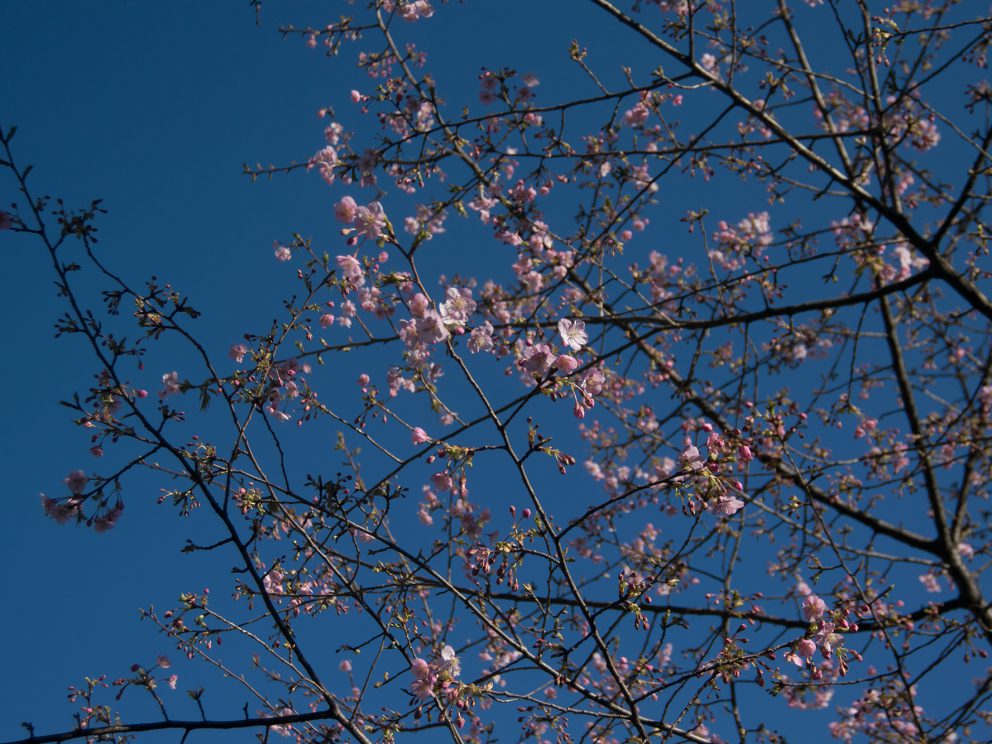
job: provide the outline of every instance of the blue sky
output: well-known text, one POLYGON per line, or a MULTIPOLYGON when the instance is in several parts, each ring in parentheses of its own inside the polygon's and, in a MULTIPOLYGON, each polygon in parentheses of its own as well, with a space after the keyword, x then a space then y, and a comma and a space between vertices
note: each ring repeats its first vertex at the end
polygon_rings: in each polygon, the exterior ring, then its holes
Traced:
MULTIPOLYGON (((339 242, 329 210, 342 191, 331 191, 312 174, 252 183, 241 172, 243 162, 284 164, 304 160, 323 144, 317 110, 330 104, 344 111, 348 89, 368 84, 345 62, 329 60, 275 31, 280 23, 317 24, 328 13, 326 1, 266 2, 260 28, 246 0, 108 0, 96 4, 72 0, 5 0, 0 10, 1 126, 19 126, 15 154, 34 165, 34 188, 78 205, 100 196, 110 213, 99 222, 101 247, 111 265, 136 280, 154 272, 182 289, 205 314, 204 337, 219 350, 238 340, 237 332, 266 327, 280 296, 291 284, 272 259, 271 244, 299 231, 331 246, 339 242)), ((5 713, 0 716, 0 740, 18 737, 20 721, 32 720, 41 732, 67 728, 70 708, 62 703, 67 685, 98 674, 123 675, 132 663, 149 663, 158 652, 176 656, 150 625, 137 623, 137 607, 170 604, 180 591, 227 582, 226 566, 203 554, 178 555, 190 525, 155 503, 161 484, 147 477, 134 481, 121 528, 104 535, 44 520, 36 494, 58 491, 66 471, 91 467, 85 437, 58 402, 89 382, 84 349, 72 339, 54 341, 51 327, 58 310, 46 257, 33 241, 7 233, 0 236, 8 267, 0 276, 0 303, 8 318, 6 363, 0 369, 7 400, 8 436, 4 450, 9 512, 0 525, 0 551, 12 580, 0 622, 7 672, 0 684, 5 713)), ((585 89, 567 58, 567 43, 576 35, 592 49, 591 61, 605 64, 618 44, 636 60, 639 49, 598 27, 582 5, 561 2, 530 3, 524 17, 509 12, 481 17, 480 2, 441 8, 445 20, 416 30, 452 90, 466 96, 477 87, 478 66, 464 63, 465 58, 507 61, 556 83, 554 101, 585 89)), ((693 201, 728 202, 736 192, 733 183, 690 187, 672 198, 674 214, 693 201)), ((470 234, 454 228, 433 269, 444 271, 445 254, 465 256, 470 234)), ((198 671, 177 662, 181 682, 200 679, 198 671)), ((165 372, 180 363, 164 354, 152 360, 165 372)), ((761 207, 761 201, 734 207, 732 218, 761 207)), ((0 183, 0 200, 9 201, 9 182, 0 183)), ((487 258, 481 251, 473 266, 484 272, 487 258)), ((613 82, 623 79, 616 63, 612 63, 613 82)), ((154 712, 137 706, 135 717, 154 712)))
MULTIPOLYGON (((271 244, 295 225, 326 225, 327 196, 318 180, 298 177, 292 190, 252 183, 240 174, 244 161, 286 162, 307 157, 321 137, 315 113, 329 93, 319 60, 301 44, 282 40, 269 20, 259 29, 247 2, 111 2, 94 4, 15 0, 0 7, 0 69, 4 70, 0 122, 18 126, 17 154, 35 165, 35 187, 78 205, 100 196, 111 213, 100 225, 101 248, 110 261, 135 280, 154 272, 184 288, 223 326, 260 319, 253 296, 268 295, 261 270, 271 268, 271 244)), ((151 626, 137 622, 139 606, 170 604, 180 592, 223 580, 226 566, 214 567, 198 556, 180 556, 183 526, 168 507, 155 508, 156 489, 128 501, 126 527, 106 534, 51 523, 41 515, 38 492, 57 492, 68 469, 93 467, 85 438, 58 403, 90 380, 84 350, 73 340, 54 341, 52 330, 58 307, 45 257, 36 243, 6 233, 1 240, 9 264, 0 278, 4 312, 11 318, 8 362, 1 371, 19 429, 9 432, 3 457, 11 511, 0 525, 3 560, 16 577, 0 618, 5 644, 0 741, 21 735, 20 721, 32 720, 42 732, 68 728, 72 708, 65 701, 65 688, 86 675, 124 675, 132 663, 150 663, 158 652, 176 656, 151 626)), ((312 18, 319 3, 296 3, 301 22, 312 18)), ((0 193, 7 202, 9 182, 0 193)))

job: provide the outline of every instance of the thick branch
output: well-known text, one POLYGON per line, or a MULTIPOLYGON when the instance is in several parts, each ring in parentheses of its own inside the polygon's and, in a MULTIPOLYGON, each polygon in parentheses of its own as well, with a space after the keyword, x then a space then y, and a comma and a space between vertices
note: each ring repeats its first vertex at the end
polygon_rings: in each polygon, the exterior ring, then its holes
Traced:
POLYGON ((233 730, 266 727, 314 721, 335 719, 335 712, 328 710, 316 712, 227 720, 183 721, 175 720, 130 724, 117 724, 99 727, 79 728, 66 731, 4 742, 1 744, 42 744, 67 741, 83 738, 92 739, 121 734, 128 734, 155 731, 181 731, 185 733, 201 730, 233 730))

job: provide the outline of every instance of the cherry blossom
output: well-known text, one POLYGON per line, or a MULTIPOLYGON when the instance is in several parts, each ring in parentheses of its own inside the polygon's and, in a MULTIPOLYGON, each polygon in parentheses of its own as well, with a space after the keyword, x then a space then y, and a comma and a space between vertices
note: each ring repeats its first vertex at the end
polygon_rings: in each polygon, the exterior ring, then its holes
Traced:
POLYGON ((365 274, 362 265, 355 256, 349 255, 338 255, 335 260, 345 280, 354 287, 359 287, 365 285, 365 274))
POLYGON ((289 262, 292 258, 292 253, 290 249, 276 241, 273 246, 276 259, 281 262, 289 262))
POLYGON ((73 470, 68 474, 64 480, 66 487, 75 495, 80 495, 85 489, 89 479, 83 470, 73 470))
POLYGON ((358 214, 358 206, 354 198, 346 195, 336 203, 334 209, 335 217, 340 221, 347 224, 351 224, 355 221, 358 214))
POLYGON ((366 206, 358 206, 355 211, 354 222, 359 232, 371 240, 376 240, 382 235, 387 225, 387 220, 383 208, 379 202, 373 202, 366 206))
POLYGON ((588 341, 588 336, 585 329, 585 323, 579 320, 562 319, 558 321, 558 328, 559 334, 564 344, 573 351, 579 351, 588 341))
POLYGON ((804 600, 802 606, 803 616, 806 620, 813 621, 819 620, 823 615, 826 610, 826 604, 821 598, 814 594, 809 594, 804 600))
POLYGON ((528 347, 523 350, 520 356, 519 364, 522 369, 529 373, 538 377, 543 377, 548 374, 557 357, 548 344, 537 344, 528 347))

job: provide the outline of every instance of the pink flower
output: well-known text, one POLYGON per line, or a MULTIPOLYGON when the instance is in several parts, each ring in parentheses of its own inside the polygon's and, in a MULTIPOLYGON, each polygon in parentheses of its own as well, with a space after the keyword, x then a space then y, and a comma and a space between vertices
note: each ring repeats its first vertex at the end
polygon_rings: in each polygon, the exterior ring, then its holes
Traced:
POLYGON ((178 675, 174 674, 168 678, 168 685, 170 689, 175 690, 177 685, 178 679, 178 675))
POLYGON ((412 442, 416 445, 431 441, 431 438, 422 427, 415 427, 412 432, 412 442))
POLYGON ((815 594, 810 594, 804 600, 802 606, 803 617, 808 621, 817 620, 821 618, 826 610, 826 605, 824 601, 815 594))
POLYGON ((114 508, 104 515, 93 520, 93 527, 97 533, 101 533, 105 532, 113 528, 123 511, 123 503, 118 501, 114 508))
POLYGON ((433 16, 434 11, 428 0, 409 0, 400 8, 400 12, 405 21, 410 22, 415 22, 421 19, 429 18, 433 16))
POLYGON ((89 479, 83 470, 73 470, 68 474, 64 480, 65 484, 74 495, 80 495, 84 490, 89 479))
POLYGON ((568 375, 575 371, 580 365, 579 361, 570 355, 560 355, 555 361, 555 365, 558 370, 564 374, 568 375))
MULTIPOLYGON (((581 387, 588 396, 595 396, 602 393, 606 382, 606 377, 600 368, 596 367, 586 371, 582 378, 581 387)), ((585 402, 586 407, 592 407, 593 403, 589 402, 585 402)), ((592 401, 592 397, 589 397, 588 401, 592 401)))
POLYGON ((271 595, 278 595, 283 594, 282 586, 283 580, 283 575, 279 570, 273 569, 264 576, 263 581, 263 587, 266 592, 271 595))
POLYGON ((63 524, 71 518, 79 514, 78 499, 69 499, 64 503, 60 503, 48 497, 44 494, 40 494, 43 508, 45 515, 53 519, 59 524, 63 524))
POLYGON ((449 287, 446 291, 446 301, 442 302, 439 308, 441 317, 444 323, 451 326, 464 326, 468 321, 469 316, 476 309, 476 303, 472 298, 472 289, 459 289, 455 287, 449 287))
MULTIPOLYGON (((290 728, 291 724, 277 724, 269 727, 269 730, 273 733, 288 737, 292 733, 290 728)), ((274 710, 272 716, 275 717, 279 717, 293 715, 294 711, 288 707, 284 707, 279 709, 274 710)))
POLYGON ((411 315, 416 318, 422 318, 428 309, 430 304, 428 298, 422 293, 416 293, 409 303, 411 315))
POLYGON ((824 657, 829 658, 833 652, 834 647, 841 645, 843 642, 843 636, 835 632, 835 628, 834 624, 828 621, 823 621, 814 639, 819 646, 824 657))
POLYGON ((684 469, 691 471, 697 471, 702 469, 704 461, 697 447, 690 445, 680 454, 680 461, 684 469))
POLYGON ((556 361, 556 356, 547 344, 539 344, 526 348, 522 353, 519 362, 520 366, 526 371, 531 373, 536 376, 543 377, 547 375, 550 370, 551 366, 556 361))
POLYGON ((480 101, 485 104, 491 104, 495 99, 495 95, 499 87, 499 80, 492 72, 486 71, 480 77, 481 83, 481 87, 479 95, 480 101))
POLYGON ((810 639, 804 638, 798 642, 796 650, 799 655, 807 659, 812 657, 816 650, 816 644, 810 639))
POLYGON ((642 124, 649 118, 650 110, 643 102, 639 102, 623 114, 624 125, 632 126, 637 126, 642 124))
POLYGON ((411 673, 414 679, 411 685, 411 691, 417 697, 422 700, 429 698, 433 693, 433 689, 435 677, 428 663, 424 660, 416 657, 411 663, 411 673))
POLYGON ((336 262, 342 273, 343 278, 353 286, 358 287, 365 285, 365 276, 363 267, 356 257, 349 255, 340 255, 336 257, 336 262))
POLYGON ((429 678, 415 678, 410 686, 411 692, 420 700, 425 700, 431 697, 433 693, 433 685, 429 678))
POLYGON ((327 184, 333 184, 335 180, 335 166, 338 166, 340 162, 336 150, 330 146, 326 146, 315 154, 308 163, 308 170, 317 167, 320 174, 327 184))
POLYGON ((739 499, 728 492, 720 496, 710 507, 715 515, 732 516, 744 506, 744 502, 739 499))
POLYGON ((473 353, 477 353, 494 349, 494 343, 492 339, 493 327, 489 321, 484 321, 483 324, 477 327, 472 330, 469 338, 468 345, 469 350, 473 353))
POLYGON ((453 480, 449 473, 441 471, 432 475, 431 479, 435 487, 440 491, 450 491, 453 486, 453 480))
POLYGON ((327 328, 333 325, 336 317, 332 314, 326 313, 320 316, 319 322, 322 328, 327 328))
POLYGON ((291 260, 292 256, 290 248, 280 245, 277 240, 274 244, 274 254, 276 259, 281 262, 287 262, 291 260))
POLYGON ((558 322, 558 330, 563 342, 566 346, 574 351, 580 350, 588 341, 588 336, 585 329, 585 323, 580 320, 573 321, 569 319, 563 319, 558 322))
POLYGON ((171 667, 171 663, 167 656, 162 655, 157 656, 157 662, 159 666, 163 669, 168 669, 171 667))
POLYGON ((163 375, 162 378, 163 388, 159 393, 159 397, 164 399, 166 396, 182 392, 178 378, 178 374, 176 371, 172 371, 163 375))
POLYGON ((449 334, 438 312, 434 310, 428 310, 424 314, 423 318, 417 322, 417 340, 421 343, 427 344, 440 343, 449 338, 449 334))
POLYGON ((350 660, 344 659, 339 664, 339 670, 345 673, 350 673, 352 670, 352 664, 350 660))
POLYGON ((243 344, 235 344, 237 345, 232 345, 229 351, 229 357, 237 363, 242 363, 245 355, 248 351, 248 347, 243 344))
POLYGON ((460 661, 456 655, 452 645, 445 645, 442 650, 441 655, 441 661, 438 667, 439 672, 449 674, 453 677, 459 676, 460 672, 460 661))
POLYGON ((356 211, 355 220, 358 231, 370 239, 374 240, 380 237, 387 225, 387 219, 380 203, 376 201, 366 206, 359 206, 356 211))
POLYGON ((335 216, 339 221, 348 224, 353 223, 357 215, 358 206, 355 201, 351 196, 345 196, 335 204, 334 210, 335 216))

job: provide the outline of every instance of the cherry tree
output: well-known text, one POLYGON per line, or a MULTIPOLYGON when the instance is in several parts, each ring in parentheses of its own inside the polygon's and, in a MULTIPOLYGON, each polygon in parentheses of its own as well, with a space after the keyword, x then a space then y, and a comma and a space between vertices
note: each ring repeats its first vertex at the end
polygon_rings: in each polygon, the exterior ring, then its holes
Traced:
MULTIPOLYGON (((514 56, 466 61, 477 85, 468 98, 418 40, 455 8, 437 0, 364 0, 336 4, 330 18, 278 29, 288 38, 365 75, 363 88, 335 91, 298 163, 244 168, 246 178, 326 181, 327 209, 313 222, 336 222, 334 241, 308 238, 313 226, 283 226, 264 269, 287 287, 270 327, 229 329, 226 345, 206 342, 195 300, 160 278, 136 283, 107 264, 95 240, 102 205, 74 206, 40 195, 11 127, 2 131, 4 187, 16 196, 0 224, 49 251, 61 306, 56 333, 85 340, 93 376, 68 405, 97 464, 70 471, 41 507, 62 529, 127 530, 127 510, 147 507, 127 483, 144 470, 161 483, 158 509, 175 509, 216 539, 186 546, 235 569, 229 584, 189 590, 173 607, 143 613, 177 655, 198 661, 239 705, 212 706, 200 687, 182 698, 166 655, 71 689, 76 718, 28 729, 26 742, 121 740, 155 730, 207 741, 212 730, 302 741, 777 741, 790 732, 846 741, 987 741, 992 731, 992 606, 989 477, 992 466, 992 318, 986 213, 991 198, 992 88, 984 76, 992 29, 984 4, 949 0, 765 0, 574 0, 626 43, 604 58, 588 52, 600 28, 582 27, 570 48, 541 50, 549 69, 515 69, 514 56), (137 721, 127 707, 135 696, 151 696, 160 714, 137 721), (165 348, 175 366, 151 366, 165 348)), ((472 33, 500 9, 476 2, 472 33)))

